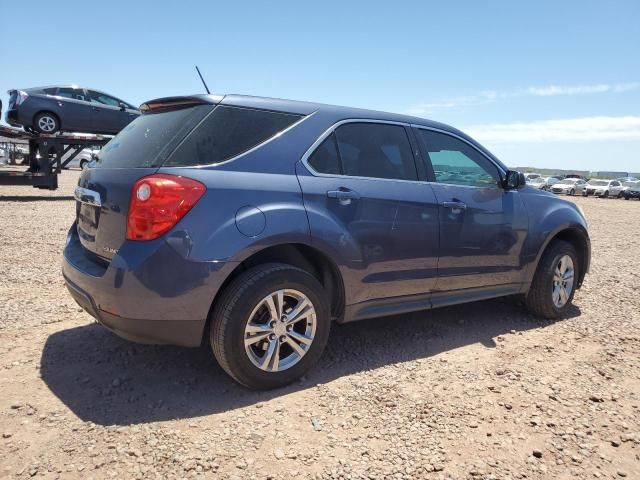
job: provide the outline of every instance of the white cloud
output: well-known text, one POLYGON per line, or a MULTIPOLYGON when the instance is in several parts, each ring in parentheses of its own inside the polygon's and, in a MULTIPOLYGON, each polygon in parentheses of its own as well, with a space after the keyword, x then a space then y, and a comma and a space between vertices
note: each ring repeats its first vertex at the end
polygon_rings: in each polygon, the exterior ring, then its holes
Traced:
POLYGON ((619 83, 614 85, 613 88, 614 91, 619 93, 634 90, 640 88, 640 82, 630 82, 628 83, 619 83))
POLYGON ((421 115, 442 109, 456 108, 456 107, 485 104, 493 102, 500 95, 498 92, 491 90, 487 90, 474 95, 457 97, 436 102, 430 103, 424 103, 415 105, 408 109, 408 113, 414 115, 421 115))
POLYGON ((526 91, 527 94, 535 96, 548 96, 571 95, 578 95, 609 92, 612 88, 612 86, 607 84, 598 84, 596 85, 561 86, 552 85, 544 87, 529 87, 526 91))
POLYGON ((463 130, 479 141, 496 144, 501 143, 544 142, 553 141, 585 141, 635 139, 640 139, 640 116, 623 116, 619 117, 601 116, 577 118, 501 124, 490 124, 471 126, 463 130))
POLYGON ((556 85, 540 86, 533 86, 522 89, 500 92, 492 90, 486 90, 474 95, 447 98, 433 102, 416 104, 408 109, 407 113, 414 115, 424 115, 438 110, 487 104, 492 103, 500 99, 528 96, 542 97, 587 95, 611 92, 616 93, 622 93, 640 89, 640 82, 630 82, 626 83, 560 86, 556 85))

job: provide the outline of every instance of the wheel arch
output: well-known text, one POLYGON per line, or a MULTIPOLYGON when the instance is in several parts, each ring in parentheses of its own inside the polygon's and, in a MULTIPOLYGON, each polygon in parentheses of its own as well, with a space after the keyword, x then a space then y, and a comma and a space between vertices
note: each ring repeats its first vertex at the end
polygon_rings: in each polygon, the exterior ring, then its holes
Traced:
POLYGON ((558 230, 549 236, 538 253, 535 266, 534 274, 537 269, 542 256, 552 242, 556 240, 561 240, 571 244, 575 249, 578 255, 579 267, 579 272, 577 288, 581 287, 586 274, 589 270, 590 266, 591 247, 589 237, 584 227, 577 225, 572 225, 559 228, 558 230))
POLYGON ((285 263, 302 269, 313 275, 323 286, 330 297, 331 315, 332 319, 338 319, 343 315, 345 303, 345 290, 342 276, 338 267, 328 254, 315 247, 301 243, 283 243, 266 247, 253 253, 243 260, 234 268, 221 285, 212 301, 203 335, 203 342, 207 342, 211 319, 211 314, 222 293, 233 279, 248 269, 260 264, 271 263, 285 263))

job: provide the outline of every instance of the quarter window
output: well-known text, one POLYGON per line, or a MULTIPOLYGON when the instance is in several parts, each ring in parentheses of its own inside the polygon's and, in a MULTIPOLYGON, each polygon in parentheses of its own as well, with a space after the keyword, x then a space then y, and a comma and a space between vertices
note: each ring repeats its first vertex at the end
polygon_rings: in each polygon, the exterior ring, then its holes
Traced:
POLYGON ((278 134, 300 119, 300 115, 236 107, 218 106, 191 133, 166 162, 164 166, 186 166, 212 164, 223 162, 251 149, 278 134))
POLYGON ((342 170, 336 142, 334 133, 325 139, 309 158, 308 162, 315 171, 325 174, 333 174, 338 175, 342 173, 342 170))
POLYGON ((434 172, 436 182, 440 183, 479 187, 497 187, 500 180, 498 170, 489 160, 468 144, 452 136, 430 130, 415 129, 427 162, 430 162, 434 172))

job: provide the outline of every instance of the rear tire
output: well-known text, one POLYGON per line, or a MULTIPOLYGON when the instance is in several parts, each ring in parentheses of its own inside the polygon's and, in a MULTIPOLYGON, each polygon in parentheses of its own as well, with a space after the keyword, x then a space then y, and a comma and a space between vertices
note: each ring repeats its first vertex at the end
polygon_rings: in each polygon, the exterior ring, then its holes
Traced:
POLYGON ((45 134, 53 134, 57 133, 60 129, 60 121, 56 115, 48 112, 42 112, 37 114, 34 118, 33 123, 33 127, 37 132, 45 134))
POLYGON ((572 302, 580 272, 577 253, 575 249, 570 243, 559 240, 553 240, 547 247, 542 256, 526 298, 527 308, 536 315, 549 319, 557 319, 562 317, 570 307, 572 302), (565 282, 568 277, 568 271, 558 276, 559 270, 563 270, 563 265, 559 264, 561 260, 565 261, 564 266, 570 264, 571 270, 571 285, 568 293, 560 283, 559 290, 555 284, 559 277, 565 282), (557 297, 560 302, 556 301, 556 291, 560 293, 561 289, 565 291, 557 297))
POLYGON ((86 160, 81 160, 79 164, 80 169, 83 170, 84 170, 89 162, 86 160))
POLYGON ((210 342, 214 354, 221 367, 234 379, 248 388, 262 390, 277 388, 289 384, 302 376, 317 363, 326 345, 330 329, 330 310, 325 290, 315 277, 304 270, 285 264, 271 263, 256 266, 242 273, 228 285, 216 303, 211 316, 210 342), (299 306, 308 305, 301 310, 308 315, 292 316, 300 319, 290 327, 286 319, 299 306), (262 340, 253 342, 259 336, 262 340), (273 317, 280 315, 279 319, 273 317))

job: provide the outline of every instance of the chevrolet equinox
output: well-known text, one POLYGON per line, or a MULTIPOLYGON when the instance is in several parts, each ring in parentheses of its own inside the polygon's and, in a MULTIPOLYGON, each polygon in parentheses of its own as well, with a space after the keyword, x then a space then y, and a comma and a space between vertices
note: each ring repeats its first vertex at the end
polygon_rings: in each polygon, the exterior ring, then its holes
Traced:
POLYGON ((208 341, 218 362, 233 379, 255 390, 278 387, 296 380, 318 361, 327 342, 332 321, 340 323, 510 295, 520 295, 534 315, 552 319, 565 315, 589 268, 591 250, 585 217, 577 205, 526 185, 523 175, 506 167, 485 148, 459 130, 437 122, 402 115, 319 104, 239 95, 199 95, 152 100, 140 106, 142 113, 103 148, 92 167, 83 171, 75 191, 76 219, 69 232, 64 251, 63 274, 72 297, 101 324, 130 341, 196 346, 208 341))

